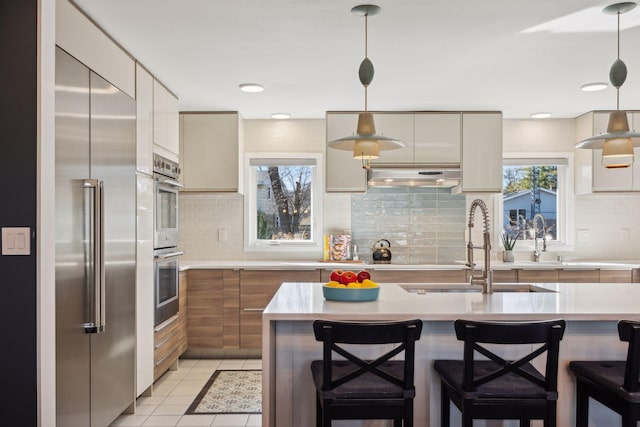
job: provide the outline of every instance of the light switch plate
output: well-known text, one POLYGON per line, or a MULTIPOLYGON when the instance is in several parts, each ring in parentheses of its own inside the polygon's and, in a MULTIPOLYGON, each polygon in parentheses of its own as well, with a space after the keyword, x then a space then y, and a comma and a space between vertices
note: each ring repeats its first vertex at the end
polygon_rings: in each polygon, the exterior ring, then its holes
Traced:
POLYGON ((2 255, 30 255, 30 244, 31 240, 30 236, 31 234, 30 227, 2 227, 1 237, 2 241, 2 255))

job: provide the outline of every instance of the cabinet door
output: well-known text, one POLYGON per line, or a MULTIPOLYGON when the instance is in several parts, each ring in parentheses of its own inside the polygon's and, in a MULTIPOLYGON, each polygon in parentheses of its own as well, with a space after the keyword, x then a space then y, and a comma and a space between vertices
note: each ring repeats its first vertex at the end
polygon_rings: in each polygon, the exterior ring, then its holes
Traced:
POLYGON ((179 111, 178 99, 170 93, 167 93, 167 147, 166 147, 171 153, 179 154, 179 111))
POLYGON ((223 285, 223 270, 189 270, 187 275, 188 279, 187 300, 187 325, 188 347, 192 349, 223 349, 224 326, 223 321, 223 304, 224 300, 223 285))
POLYGON ((247 349, 261 349, 262 319, 262 312, 283 282, 320 282, 320 270, 240 270, 240 348, 247 349))
MULTIPOLYGON (((362 160, 354 159, 352 151, 334 149, 326 146, 325 183, 325 192, 365 192, 367 187, 366 184, 366 172, 362 167, 362 160)), ((355 133, 357 127, 358 113, 331 113, 327 115, 326 124, 327 128, 326 133, 328 142, 355 133)))
POLYGON ((153 237, 154 237, 153 212, 154 205, 153 203, 154 187, 153 179, 149 176, 137 174, 136 179, 137 186, 136 203, 136 332, 136 377, 137 397, 152 385, 154 378, 154 310, 153 306, 154 288, 153 237))
MULTIPOLYGON (((592 188, 594 192, 630 191, 632 187, 632 168, 618 168, 608 169, 603 166, 601 160, 602 154, 602 150, 598 149, 594 149, 592 154, 593 174, 593 183, 592 188)), ((606 132, 609 118, 609 113, 605 112, 598 112, 593 114, 593 135, 597 135, 606 132)), ((632 122, 632 116, 628 113, 628 118, 630 125, 632 122)))
POLYGON ((138 63, 136 66, 136 130, 136 162, 138 171, 148 174, 152 174, 153 132, 153 77, 143 68, 138 63))
POLYGON ((463 283, 467 282, 466 270, 461 269, 459 270, 411 270, 403 271, 381 270, 373 270, 371 274, 374 281, 382 283, 463 283))
POLYGON ((462 159, 461 192, 502 192, 502 186, 502 113, 462 113, 462 159))
POLYGON ((414 120, 415 125, 414 140, 414 162, 418 164, 421 163, 441 163, 445 164, 452 163, 456 164, 460 163, 461 151, 461 113, 416 113, 414 120))
POLYGON ((184 113, 182 117, 182 138, 183 150, 182 157, 183 161, 182 168, 183 183, 186 190, 201 191, 223 191, 238 192, 239 136, 239 118, 237 113, 184 113))
POLYGON ((376 129, 376 133, 394 138, 405 143, 405 147, 392 150, 381 151, 379 159, 374 159, 369 162, 372 164, 410 164, 414 163, 414 113, 375 113, 374 118, 376 129))
POLYGON ((154 79, 153 86, 153 143, 166 150, 168 150, 167 134, 167 102, 168 92, 162 84, 155 80, 154 79))
MULTIPOLYGON (((640 191, 640 148, 636 147, 634 150, 634 162, 632 166, 632 191, 640 191)), ((634 112, 632 118, 633 116, 632 124, 630 124, 631 128, 636 132, 640 131, 640 112, 634 112)))

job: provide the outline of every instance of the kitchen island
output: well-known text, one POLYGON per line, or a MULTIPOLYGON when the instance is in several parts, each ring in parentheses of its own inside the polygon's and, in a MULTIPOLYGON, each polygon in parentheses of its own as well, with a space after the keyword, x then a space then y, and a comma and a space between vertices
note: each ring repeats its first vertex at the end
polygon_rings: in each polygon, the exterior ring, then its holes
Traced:
MULTIPOLYGON (((630 283, 553 283, 530 285, 521 283, 505 286, 489 296, 476 292, 465 292, 464 284, 459 284, 461 292, 441 291, 447 287, 431 284, 425 286, 422 293, 414 284, 407 286, 382 282, 379 300, 359 303, 327 301, 322 296, 322 283, 283 283, 263 314, 263 426, 276 427, 312 426, 315 418, 315 400, 309 365, 312 359, 321 359, 321 344, 315 341, 311 324, 315 319, 336 320, 393 320, 419 318, 424 322, 422 336, 416 347, 415 387, 415 426, 439 425, 440 396, 439 381, 433 369, 433 359, 462 357, 462 343, 456 340, 452 322, 458 318, 481 320, 538 320, 562 318, 568 322, 560 350, 558 426, 575 426, 575 384, 568 368, 569 360, 625 359, 627 345, 618 340, 616 325, 619 319, 640 320, 640 285, 630 283), (441 290, 434 293, 429 287, 441 290)), ((619 417, 593 402, 590 417, 593 426, 619 424, 619 417)), ((333 424, 340 426, 386 426, 384 421, 344 421, 333 424)), ((459 412, 452 408, 452 425, 459 425, 459 412)))

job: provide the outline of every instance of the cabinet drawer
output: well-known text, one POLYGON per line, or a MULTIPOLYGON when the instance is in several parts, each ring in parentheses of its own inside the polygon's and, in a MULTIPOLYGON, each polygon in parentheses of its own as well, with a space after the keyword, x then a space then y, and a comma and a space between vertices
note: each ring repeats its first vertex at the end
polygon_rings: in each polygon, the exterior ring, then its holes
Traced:
POLYGON ((558 270, 545 270, 533 269, 529 270, 525 269, 518 269, 518 282, 558 282, 558 270))
POLYGON ((624 271, 626 270, 600 270, 600 283, 632 283, 632 270, 624 271))
POLYGON ((518 281, 517 270, 514 269, 510 270, 493 270, 493 283, 513 283, 518 281))
POLYGON ((600 274, 599 270, 566 270, 560 269, 558 272, 558 282, 571 283, 600 283, 600 274))

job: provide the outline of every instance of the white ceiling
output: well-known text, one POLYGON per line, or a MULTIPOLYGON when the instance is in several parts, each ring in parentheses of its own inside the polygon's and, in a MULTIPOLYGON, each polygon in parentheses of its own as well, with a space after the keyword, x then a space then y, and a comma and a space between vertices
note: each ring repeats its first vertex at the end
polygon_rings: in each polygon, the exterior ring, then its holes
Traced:
MULTIPOLYGON (((369 56, 375 67, 376 75, 369 89, 369 110, 502 110, 506 118, 528 118, 532 112, 549 111, 556 117, 574 117, 590 110, 615 108, 615 89, 589 93, 579 90, 583 83, 608 80, 608 71, 616 56, 616 17, 600 12, 608 4, 592 0, 499 0, 473 1, 382 0, 375 3, 383 9, 380 14, 369 18, 369 56)), ((211 110, 239 111, 245 118, 269 118, 273 112, 289 112, 293 118, 322 118, 327 110, 358 110, 364 108, 364 91, 356 74, 364 53, 364 18, 351 14, 350 9, 361 2, 349 0, 75 0, 76 4, 174 92, 180 99, 180 111, 211 110), (240 92, 237 85, 248 82, 261 83, 266 90, 256 95, 240 92)), ((640 6, 622 16, 621 55, 630 73, 621 91, 621 108, 640 109, 640 6)))

